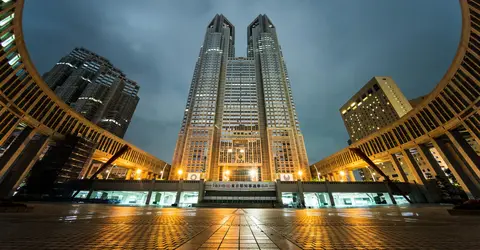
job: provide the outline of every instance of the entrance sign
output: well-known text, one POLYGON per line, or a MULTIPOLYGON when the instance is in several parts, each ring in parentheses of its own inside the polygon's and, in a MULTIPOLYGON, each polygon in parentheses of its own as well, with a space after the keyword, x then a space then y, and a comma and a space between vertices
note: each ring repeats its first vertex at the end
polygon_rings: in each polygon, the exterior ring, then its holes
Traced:
POLYGON ((294 181, 294 179, 293 174, 280 174, 280 180, 283 181, 294 181))
POLYGON ((275 191, 275 182, 222 182, 218 181, 220 182, 206 182, 205 186, 205 190, 228 191, 275 191))

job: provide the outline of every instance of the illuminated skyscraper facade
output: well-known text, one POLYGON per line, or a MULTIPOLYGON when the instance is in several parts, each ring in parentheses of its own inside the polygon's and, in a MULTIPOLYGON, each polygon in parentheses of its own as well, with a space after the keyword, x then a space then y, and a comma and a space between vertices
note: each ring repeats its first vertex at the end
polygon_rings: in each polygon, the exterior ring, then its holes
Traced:
POLYGON ((120 137, 123 137, 128 127, 139 100, 138 93, 139 89, 139 85, 135 82, 127 78, 125 74, 120 70, 112 65, 109 60, 83 48, 76 48, 65 56, 48 72, 44 74, 43 78, 50 88, 65 102, 86 118, 120 137))
POLYGON ((288 179, 309 178, 307 168, 308 162, 302 134, 301 134, 293 100, 289 79, 281 49, 277 38, 275 26, 266 15, 259 15, 247 28, 248 40, 247 57, 235 57, 235 27, 222 15, 216 15, 208 25, 203 45, 200 50, 193 77, 182 124, 173 158, 173 170, 170 175, 170 179, 184 178, 189 179, 204 178, 208 180, 239 181, 259 181, 272 180, 282 177, 288 179))
POLYGON ((383 127, 391 124, 409 112, 412 108, 411 104, 398 87, 391 77, 382 77, 378 76, 373 78, 359 91, 343 105, 340 109, 345 126, 349 134, 349 142, 355 142, 377 131, 383 127))

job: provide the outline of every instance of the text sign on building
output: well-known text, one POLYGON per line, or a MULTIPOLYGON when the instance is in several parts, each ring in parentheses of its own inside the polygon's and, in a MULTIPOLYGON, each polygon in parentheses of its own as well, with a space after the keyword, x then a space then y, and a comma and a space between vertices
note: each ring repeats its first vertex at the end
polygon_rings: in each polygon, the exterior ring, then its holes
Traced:
POLYGON ((275 191, 275 182, 206 182, 205 186, 205 190, 228 191, 275 191))

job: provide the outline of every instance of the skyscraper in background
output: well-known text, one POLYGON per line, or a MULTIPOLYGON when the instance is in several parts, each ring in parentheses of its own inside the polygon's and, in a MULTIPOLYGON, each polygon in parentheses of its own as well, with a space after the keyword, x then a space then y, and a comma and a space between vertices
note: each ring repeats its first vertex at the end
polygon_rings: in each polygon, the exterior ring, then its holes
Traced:
POLYGON ((409 112, 412 108, 410 103, 403 94, 391 77, 382 77, 374 77, 366 84, 352 97, 342 106, 340 110, 344 123, 349 135, 349 141, 353 142, 357 141, 382 128, 396 121, 401 117, 409 112))
POLYGON ((116 68, 105 58, 83 48, 75 48, 72 52, 65 56, 48 72, 44 74, 44 80, 55 93, 65 102, 86 118, 120 137, 123 137, 128 127, 139 100, 138 94, 139 88, 137 83, 127 78, 125 74, 120 70, 116 68))
POLYGON ((279 178, 289 180, 309 178, 308 162, 303 137, 300 131, 288 75, 275 27, 267 15, 260 15, 247 27, 248 40, 247 57, 235 57, 235 27, 222 15, 216 15, 207 27, 204 41, 195 68, 182 123, 173 158, 173 169, 170 173, 170 179, 186 178, 191 179, 204 178, 208 180, 251 181, 273 180, 279 178))

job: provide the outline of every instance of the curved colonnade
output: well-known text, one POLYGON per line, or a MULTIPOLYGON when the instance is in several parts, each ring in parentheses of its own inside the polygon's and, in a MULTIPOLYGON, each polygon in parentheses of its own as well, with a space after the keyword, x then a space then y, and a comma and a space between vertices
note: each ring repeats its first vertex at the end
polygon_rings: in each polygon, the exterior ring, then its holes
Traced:
MULTIPOLYGON (((442 167, 431 153, 432 148, 445 161, 446 167, 450 170, 469 197, 480 198, 480 158, 472 145, 480 145, 480 0, 460 0, 462 19, 462 28, 460 42, 454 60, 444 76, 431 93, 416 107, 407 114, 394 123, 350 145, 351 148, 358 148, 376 163, 390 161, 396 171, 400 181, 415 181, 424 185, 425 178, 419 167, 418 158, 425 160, 424 164, 434 171, 436 175, 443 175, 442 167), (407 169, 410 174, 405 174, 403 169, 407 169)), ((339 180, 338 172, 344 177, 346 171, 350 171, 349 176, 352 176, 351 170, 365 167, 366 163, 350 151, 348 147, 316 163, 311 166, 312 176, 316 174, 329 180, 339 180)))
POLYGON ((33 153, 32 157, 24 160, 28 167, 32 166, 40 153, 51 140, 60 140, 69 134, 82 137, 97 144, 93 159, 105 162, 124 145, 128 145, 130 149, 123 155, 115 161, 115 165, 131 169, 141 169, 144 174, 159 174, 166 163, 92 123, 76 112, 56 96, 43 80, 30 59, 25 44, 22 28, 22 13, 24 5, 24 0, 2 0, 0 4, 0 37, 1 41, 0 52, 0 145, 4 145, 15 132, 19 126, 25 128, 16 140, 20 142, 9 156, 5 157, 6 151, 0 162, 0 180, 17 159, 29 158, 27 153, 33 153), (41 141, 37 145, 32 145, 37 141, 41 141), (28 148, 31 152, 25 152, 28 148), (39 140, 38 137, 46 139, 39 140))

